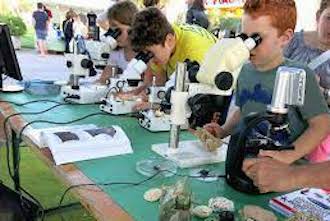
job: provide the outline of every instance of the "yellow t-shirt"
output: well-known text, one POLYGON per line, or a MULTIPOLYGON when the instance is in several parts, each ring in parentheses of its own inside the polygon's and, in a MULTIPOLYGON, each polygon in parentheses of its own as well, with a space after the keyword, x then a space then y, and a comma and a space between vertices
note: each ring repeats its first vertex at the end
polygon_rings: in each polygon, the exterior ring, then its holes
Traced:
POLYGON ((174 73, 176 66, 177 62, 183 62, 187 59, 192 61, 196 61, 201 64, 207 51, 214 45, 216 41, 216 37, 212 34, 206 30, 198 26, 185 24, 178 24, 180 25, 173 24, 172 26, 174 30, 176 39, 176 48, 174 53, 171 57, 167 65, 165 65, 165 70, 168 77, 174 73))

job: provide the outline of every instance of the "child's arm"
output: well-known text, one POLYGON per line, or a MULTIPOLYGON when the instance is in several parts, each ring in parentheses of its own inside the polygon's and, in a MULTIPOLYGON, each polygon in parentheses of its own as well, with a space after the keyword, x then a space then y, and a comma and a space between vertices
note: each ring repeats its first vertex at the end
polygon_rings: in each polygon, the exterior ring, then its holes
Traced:
POLYGON ((205 125, 204 128, 209 132, 215 136, 221 139, 228 136, 232 134, 233 130, 238 123, 239 123, 240 117, 240 109, 238 108, 236 108, 232 114, 231 113, 229 119, 228 117, 224 125, 220 127, 220 125, 216 123, 210 123, 205 125))
POLYGON ((104 84, 106 84, 106 82, 112 75, 112 67, 111 65, 107 65, 104 70, 103 70, 99 79, 98 81, 97 79, 97 83, 104 84))
POLYGON ((288 165, 270 158, 254 158, 252 159, 246 159, 243 163, 243 171, 250 177, 263 193, 275 191, 276 192, 281 192, 288 191, 296 189, 312 187, 319 188, 330 188, 330 175, 329 171, 330 165, 330 161, 316 164, 311 164, 300 166, 290 166, 288 165))
POLYGON ((296 150, 288 151, 260 151, 259 155, 263 157, 270 157, 285 163, 290 164, 312 152, 330 132, 330 118, 329 114, 325 113, 316 116, 308 120, 309 127, 305 131, 293 144, 296 150))

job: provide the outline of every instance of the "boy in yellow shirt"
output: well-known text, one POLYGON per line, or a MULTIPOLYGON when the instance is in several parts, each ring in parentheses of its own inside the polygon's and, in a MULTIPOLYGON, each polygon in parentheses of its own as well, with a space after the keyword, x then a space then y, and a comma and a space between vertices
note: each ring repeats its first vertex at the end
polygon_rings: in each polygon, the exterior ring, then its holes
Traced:
POLYGON ((131 29, 130 38, 133 49, 137 51, 149 51, 154 55, 153 62, 161 65, 168 78, 175 71, 176 63, 179 62, 183 62, 187 59, 200 63, 203 61, 205 53, 216 43, 216 37, 206 30, 197 26, 183 24, 177 25, 171 25, 161 11, 153 6, 137 13, 131 29))
MULTIPOLYGON (((178 25, 169 23, 164 14, 158 9, 154 7, 149 7, 137 13, 131 29, 130 36, 132 46, 135 51, 146 51, 151 52, 154 56, 149 65, 154 73, 161 75, 166 82, 174 72, 176 67, 177 62, 183 62, 188 59, 193 62, 194 61, 201 64, 207 51, 216 43, 216 37, 206 30, 198 26, 183 24, 178 25)), ((140 105, 137 109, 143 109, 148 108, 148 104, 145 103, 140 105)))

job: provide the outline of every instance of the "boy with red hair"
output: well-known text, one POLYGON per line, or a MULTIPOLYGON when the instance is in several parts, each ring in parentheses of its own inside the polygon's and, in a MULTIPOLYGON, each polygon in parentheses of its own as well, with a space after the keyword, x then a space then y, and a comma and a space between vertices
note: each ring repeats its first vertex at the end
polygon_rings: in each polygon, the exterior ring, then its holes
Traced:
POLYGON ((283 53, 283 49, 289 42, 292 39, 296 23, 296 8, 294 0, 246 0, 244 7, 244 13, 242 19, 242 32, 248 35, 257 33, 261 36, 262 40, 261 44, 250 52, 250 62, 244 65, 238 78, 236 94, 236 105, 239 107, 235 112, 222 127, 214 123, 204 126, 207 130, 220 138, 230 135, 241 119, 243 119, 249 114, 253 112, 264 112, 271 102, 277 68, 281 66, 295 67, 304 69, 307 73, 305 99, 304 105, 296 108, 290 108, 288 115, 291 134, 290 140, 295 148, 294 150, 280 151, 260 151, 259 157, 270 157, 285 163, 290 164, 299 159, 313 152, 320 143, 330 132, 330 118, 326 104, 320 92, 314 73, 306 66, 300 64, 284 58, 283 53))

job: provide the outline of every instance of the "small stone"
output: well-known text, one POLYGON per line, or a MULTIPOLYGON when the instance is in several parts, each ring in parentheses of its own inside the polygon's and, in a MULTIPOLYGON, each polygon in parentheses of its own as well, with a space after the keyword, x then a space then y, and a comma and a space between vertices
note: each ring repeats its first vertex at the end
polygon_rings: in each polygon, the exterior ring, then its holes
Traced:
POLYGON ((257 221, 276 221, 277 219, 273 212, 266 210, 258 206, 252 205, 247 205, 245 206, 244 206, 241 213, 245 219, 246 220, 251 219, 257 221))
POLYGON ((234 211, 234 205, 233 201, 230 200, 224 197, 217 197, 209 199, 209 206, 213 211, 213 212, 230 211, 234 211))
POLYGON ((150 202, 154 202, 159 200, 163 193, 162 189, 156 188, 152 188, 148 190, 144 193, 144 198, 145 200, 150 202))
POLYGON ((212 212, 212 209, 205 205, 199 205, 201 206, 197 206, 191 210, 192 214, 200 218, 206 218, 210 216, 212 212))

